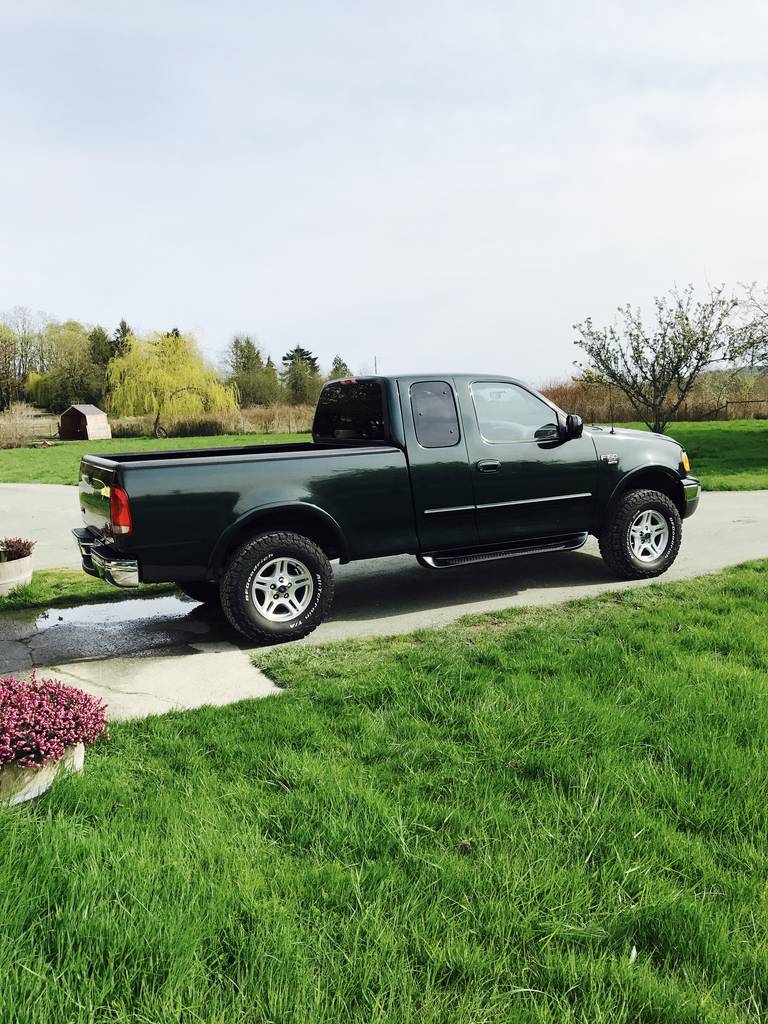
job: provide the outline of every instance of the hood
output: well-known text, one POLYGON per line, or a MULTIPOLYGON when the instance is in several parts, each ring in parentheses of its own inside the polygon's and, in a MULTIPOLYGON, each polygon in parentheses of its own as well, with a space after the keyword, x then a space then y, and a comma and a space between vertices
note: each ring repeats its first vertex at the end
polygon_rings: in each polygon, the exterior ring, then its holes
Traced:
POLYGON ((655 438, 668 442, 682 448, 680 443, 670 436, 645 430, 641 430, 629 428, 592 425, 586 426, 585 424, 584 431, 598 437, 607 437, 614 436, 641 439, 655 438))

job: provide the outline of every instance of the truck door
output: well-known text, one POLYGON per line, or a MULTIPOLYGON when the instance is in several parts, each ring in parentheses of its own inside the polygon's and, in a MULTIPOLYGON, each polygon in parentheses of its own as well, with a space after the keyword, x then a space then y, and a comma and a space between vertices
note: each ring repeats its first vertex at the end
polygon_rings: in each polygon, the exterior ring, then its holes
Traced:
POLYGON ((477 543, 474 493, 466 443, 453 380, 449 378, 435 379, 401 378, 398 383, 417 528, 421 551, 426 552, 471 546, 477 543))
POLYGON ((517 383, 487 380, 474 381, 462 390, 462 408, 475 493, 479 539, 481 544, 496 544, 588 531, 593 522, 597 481, 597 457, 592 439, 588 435, 565 441, 561 439, 556 411, 539 397, 517 383))

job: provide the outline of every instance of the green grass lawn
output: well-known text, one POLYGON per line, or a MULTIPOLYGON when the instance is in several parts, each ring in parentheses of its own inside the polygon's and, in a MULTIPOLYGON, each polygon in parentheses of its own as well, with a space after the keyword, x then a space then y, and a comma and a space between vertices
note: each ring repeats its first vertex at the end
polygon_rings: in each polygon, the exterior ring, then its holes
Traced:
MULTIPOLYGON (((666 432, 684 445, 689 455, 692 474, 701 479, 705 490, 748 490, 768 488, 768 420, 735 420, 719 422, 685 422, 668 424, 666 432)), ((633 423, 623 425, 645 429, 643 424, 633 423)))
POLYGON ((64 780, 34 806, 0 810, 0 1016, 2 1024, 248 1023, 529 1024, 728 1024, 762 1020, 768 1000, 768 714, 767 560, 694 581, 634 589, 558 608, 515 610, 405 637, 263 651, 257 660, 289 688, 280 697, 120 724, 88 754, 84 776, 64 780))
POLYGON ((0 450, 0 482, 74 484, 78 483, 78 468, 82 456, 88 453, 129 452, 151 450, 197 448, 288 443, 310 440, 310 435, 300 434, 237 434, 231 435, 158 439, 152 438, 135 438, 61 443, 49 448, 31 448, 0 450))
POLYGON ((34 571, 32 583, 17 588, 8 595, 0 596, 0 612, 31 608, 63 607, 72 604, 99 603, 105 601, 142 598, 175 591, 174 584, 156 584, 142 585, 141 590, 123 589, 111 586, 101 580, 85 574, 82 570, 52 569, 34 571))

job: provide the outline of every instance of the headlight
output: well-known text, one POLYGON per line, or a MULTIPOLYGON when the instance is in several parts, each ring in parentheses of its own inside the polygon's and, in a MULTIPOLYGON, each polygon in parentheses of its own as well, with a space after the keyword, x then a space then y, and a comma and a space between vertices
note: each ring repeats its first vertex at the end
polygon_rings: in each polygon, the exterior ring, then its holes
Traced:
POLYGON ((690 465, 688 455, 684 449, 681 454, 681 462, 684 469, 686 473, 690 472, 690 465))

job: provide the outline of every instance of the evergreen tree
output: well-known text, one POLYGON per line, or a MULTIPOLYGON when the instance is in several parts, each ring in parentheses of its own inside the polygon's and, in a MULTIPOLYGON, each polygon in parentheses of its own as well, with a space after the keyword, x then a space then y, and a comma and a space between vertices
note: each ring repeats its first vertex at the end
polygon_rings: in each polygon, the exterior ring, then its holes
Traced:
POLYGON ((336 355, 332 362, 329 375, 329 379, 347 378, 352 376, 352 371, 340 355, 336 355))
POLYGON ((301 359, 297 359, 287 365, 281 376, 282 382, 287 394, 288 401, 292 404, 297 405, 316 404, 322 384, 319 372, 301 359))
POLYGON ((122 318, 113 336, 113 355, 116 357, 123 357, 129 352, 130 346, 130 339, 133 332, 125 320, 122 318))
POLYGON ((230 376, 234 378, 247 374, 258 372, 264 368, 264 362, 262 354, 257 343, 249 335, 235 335, 228 348, 225 358, 225 362, 230 376))
POLYGON ((303 364, 315 373, 319 373, 319 366, 317 357, 311 351, 297 345, 284 355, 282 360, 284 367, 288 368, 297 363, 303 364))
POLYGON ((105 367, 114 354, 114 348, 112 340, 105 329, 97 324, 88 334, 88 338, 90 354, 93 361, 97 366, 105 367))

